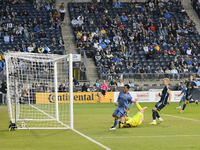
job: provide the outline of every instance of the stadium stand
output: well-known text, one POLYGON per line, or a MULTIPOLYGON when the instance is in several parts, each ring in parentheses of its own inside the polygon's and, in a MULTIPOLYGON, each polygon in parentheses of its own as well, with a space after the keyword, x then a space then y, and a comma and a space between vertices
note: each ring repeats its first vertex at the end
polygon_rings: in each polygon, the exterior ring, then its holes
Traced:
POLYGON ((13 51, 29 52, 36 53, 48 53, 61 54, 65 54, 65 50, 64 43, 62 39, 61 27, 61 23, 60 18, 57 11, 57 7, 53 1, 52 2, 46 1, 46 4, 42 1, 24 2, 23 4, 20 0, 14 1, 4 1, 4 0, 0 2, 0 42, 1 48, 0 67, 0 71, 2 71, 5 65, 5 62, 3 54, 4 52, 13 51))
POLYGON ((1 48, 2 51, 19 51, 23 52, 44 53, 51 53, 64 54, 65 50, 62 39, 60 41, 60 37, 62 37, 61 28, 61 24, 56 8, 55 4, 50 4, 39 1, 31 3, 29 2, 21 3, 23 2, 19 1, 1 1, 0 5, 1 9, 0 17, 1 19, 1 34, 0 38, 1 48))
POLYGON ((200 19, 200 2, 197 0, 192 0, 192 5, 198 16, 200 19))
POLYGON ((118 5, 109 5, 86 3, 67 3, 76 42, 77 48, 86 52, 90 51, 90 55, 87 57, 93 57, 96 65, 99 69, 99 79, 110 79, 114 78, 119 79, 125 79, 132 78, 140 80, 153 79, 160 79, 164 77, 169 77, 173 80, 187 78, 191 74, 199 74, 200 70, 199 63, 200 38, 194 23, 189 17, 182 6, 180 1, 159 2, 156 4, 148 0, 145 2, 138 2, 134 3, 122 2, 118 5))

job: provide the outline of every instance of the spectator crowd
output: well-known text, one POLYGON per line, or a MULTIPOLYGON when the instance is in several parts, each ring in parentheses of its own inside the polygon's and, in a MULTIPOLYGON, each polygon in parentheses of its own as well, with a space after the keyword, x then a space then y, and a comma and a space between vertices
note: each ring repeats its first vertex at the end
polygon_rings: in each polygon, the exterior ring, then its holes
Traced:
MULTIPOLYGON (((123 79, 123 73, 137 73, 141 74, 148 73, 162 73, 171 74, 170 77, 179 79, 181 77, 180 73, 195 73, 199 74, 200 69, 199 65, 200 61, 199 52, 200 48, 199 35, 195 26, 195 24, 188 16, 181 4, 181 0, 170 0, 166 2, 161 1, 147 0, 143 3, 136 2, 126 3, 122 3, 117 0, 115 4, 111 5, 106 3, 82 3, 69 3, 70 11, 71 21, 76 39, 77 48, 86 51, 88 57, 94 58, 96 65, 101 67, 100 73, 100 77, 106 79, 112 79, 113 75, 117 78, 123 79)), ((157 76, 147 75, 146 77, 152 78, 157 76)))
POLYGON ((1 1, 0 4, 0 43, 3 51, 18 51, 22 52, 43 53, 50 53, 56 50, 64 50, 64 43, 62 38, 61 29, 60 31, 64 17, 63 13, 66 11, 62 3, 59 9, 58 9, 53 0, 42 1, 42 0, 33 1, 32 3, 23 3, 19 0, 16 1, 1 1), (60 13, 59 15, 58 10, 60 13))

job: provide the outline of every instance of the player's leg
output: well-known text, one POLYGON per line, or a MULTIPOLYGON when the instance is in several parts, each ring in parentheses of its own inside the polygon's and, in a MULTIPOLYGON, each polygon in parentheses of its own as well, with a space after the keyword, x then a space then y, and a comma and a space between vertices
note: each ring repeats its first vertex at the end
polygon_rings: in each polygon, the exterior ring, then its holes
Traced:
POLYGON ((114 123, 112 127, 111 126, 110 130, 115 130, 118 123, 118 119, 123 116, 122 111, 118 108, 116 108, 113 114, 113 117, 115 117, 114 123))
POLYGON ((183 113, 186 107, 186 104, 191 103, 196 103, 198 106, 198 100, 195 100, 195 102, 192 98, 192 94, 188 94, 187 96, 186 94, 186 99, 183 106, 182 111, 181 109, 180 113, 183 113))
POLYGON ((123 126, 124 121, 125 123, 125 116, 121 117, 120 116, 119 127, 120 128, 124 127, 123 126))
POLYGON ((140 104, 138 102, 134 102, 136 103, 136 106, 139 111, 139 112, 143 114, 145 109, 148 107, 146 107, 142 108, 140 104))
POLYGON ((98 101, 100 104, 101 98, 102 93, 100 93, 98 97, 99 97, 99 101, 98 101))
POLYGON ((163 120, 160 116, 158 112, 159 111, 165 107, 166 105, 162 103, 164 102, 160 102, 160 104, 159 102, 157 106, 156 104, 156 107, 158 111, 156 111, 156 116, 158 119, 158 120, 157 124, 161 124, 159 123, 163 122, 163 120))
POLYGON ((99 96, 99 104, 101 101, 101 95, 105 96, 105 90, 102 90, 99 96))
POLYGON ((97 102, 100 103, 101 99, 101 97, 102 93, 98 94, 97 95, 99 99, 97 102))
POLYGON ((159 111, 166 106, 163 104, 162 103, 162 102, 158 102, 152 110, 152 112, 153 122, 149 123, 154 125, 157 124, 156 121, 156 117, 159 119, 158 122, 159 125, 163 120, 160 116, 158 112, 159 111))
POLYGON ((182 110, 178 111, 181 113, 183 113, 185 108, 186 108, 186 104, 190 103, 189 102, 188 100, 184 100, 186 101, 184 102, 182 110))
POLYGON ((123 117, 120 117, 119 126, 119 128, 123 127, 123 125, 126 121, 125 116, 121 116, 123 117))
POLYGON ((186 104, 188 104, 190 99, 191 99, 192 94, 191 96, 191 94, 186 94, 186 99, 183 105, 182 111, 181 109, 179 112, 179 113, 183 113, 185 108, 186 108, 186 104))
POLYGON ((198 100, 195 100, 195 101, 192 99, 193 95, 191 94, 189 98, 190 98, 189 101, 189 103, 196 103, 198 106, 198 100))
POLYGON ((115 124, 118 123, 118 119, 117 115, 119 111, 119 108, 116 108, 112 115, 115 119, 114 118, 114 125, 109 129, 111 130, 115 130, 116 129, 116 125, 115 124))
POLYGON ((141 124, 144 120, 144 117, 141 118, 141 124))
POLYGON ((143 110, 139 103, 137 102, 135 103, 137 108, 139 111, 143 110))
POLYGON ((139 111, 138 114, 140 114, 140 115, 137 126, 138 126, 144 121, 144 117, 143 113, 146 108, 141 111, 143 112, 139 111))
POLYGON ((120 128, 125 127, 129 127, 129 124, 127 124, 127 120, 128 121, 133 118, 129 117, 126 117, 124 116, 120 118, 119 127, 120 128))
POLYGON ((195 100, 195 102, 198 106, 199 103, 198 100, 195 100))
POLYGON ((178 109, 182 108, 181 107, 182 101, 182 97, 179 103, 179 107, 175 107, 178 109))
POLYGON ((152 124, 156 124, 156 119, 157 113, 157 109, 158 108, 154 107, 153 106, 152 113, 153 122, 149 123, 152 124))
POLYGON ((126 120, 125 116, 121 117, 120 118, 121 123, 122 122, 126 122, 126 120))
POLYGON ((196 103, 198 106, 198 100, 194 100, 192 99, 188 101, 190 102, 188 103, 196 103))

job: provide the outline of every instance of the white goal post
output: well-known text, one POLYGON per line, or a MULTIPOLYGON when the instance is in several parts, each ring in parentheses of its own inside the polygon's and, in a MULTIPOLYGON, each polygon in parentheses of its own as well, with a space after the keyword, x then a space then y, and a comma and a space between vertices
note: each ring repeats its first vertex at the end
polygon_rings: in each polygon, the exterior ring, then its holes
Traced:
POLYGON ((5 53, 6 68, 7 96, 8 108, 9 114, 11 121, 17 125, 19 129, 27 129, 23 124, 27 125, 28 129, 73 129, 73 91, 72 54, 65 55, 45 54, 30 53, 14 52, 5 53))

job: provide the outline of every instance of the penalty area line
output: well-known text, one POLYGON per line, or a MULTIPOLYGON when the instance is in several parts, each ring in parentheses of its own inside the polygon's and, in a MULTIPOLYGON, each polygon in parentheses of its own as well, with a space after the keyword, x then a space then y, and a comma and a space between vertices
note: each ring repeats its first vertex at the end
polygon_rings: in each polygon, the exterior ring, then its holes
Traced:
POLYGON ((183 117, 171 115, 165 114, 161 114, 163 115, 172 117, 182 119, 194 121, 200 122, 200 120, 194 119, 183 117))
POLYGON ((100 143, 85 135, 78 131, 74 129, 72 129, 73 131, 87 139, 96 144, 107 150, 111 150, 111 149, 100 143))

